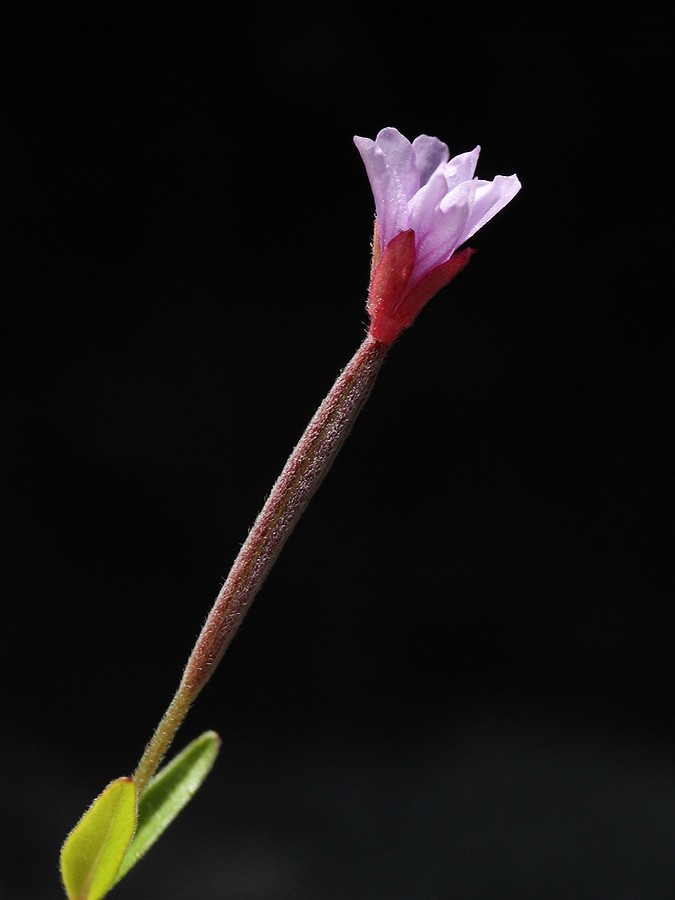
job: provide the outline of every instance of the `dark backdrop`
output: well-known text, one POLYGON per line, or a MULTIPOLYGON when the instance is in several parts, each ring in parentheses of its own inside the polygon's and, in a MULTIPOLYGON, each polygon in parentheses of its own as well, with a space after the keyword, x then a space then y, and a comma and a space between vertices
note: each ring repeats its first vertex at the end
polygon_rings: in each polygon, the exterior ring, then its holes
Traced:
POLYGON ((3 738, 5 823, 0 881, 2 899, 59 897, 56 856, 65 834, 106 781, 131 771, 174 688, 199 627, 261 503, 302 428, 363 335, 373 199, 352 138, 393 124, 411 138, 423 132, 439 136, 457 153, 481 144, 480 177, 518 172, 524 189, 471 243, 479 252, 393 348, 365 412, 179 737, 179 746, 210 726, 223 735, 222 755, 207 785, 146 860, 114 892, 122 898, 415 898, 671 898, 675 893, 674 613, 666 578, 669 381, 670 160, 666 143, 670 49, 658 7, 624 19, 583 13, 294 3, 224 12, 219 4, 125 13, 98 4, 47 10, 21 3, 11 25, 8 192, 11 226, 3 315, 3 738))

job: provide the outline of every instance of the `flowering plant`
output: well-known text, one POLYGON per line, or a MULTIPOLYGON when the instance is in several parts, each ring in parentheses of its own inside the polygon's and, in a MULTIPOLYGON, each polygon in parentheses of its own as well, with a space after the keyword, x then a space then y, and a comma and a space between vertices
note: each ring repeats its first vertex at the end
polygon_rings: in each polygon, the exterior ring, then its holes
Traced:
POLYGON ((478 180, 474 175, 480 152, 480 147, 450 159, 448 146, 435 137, 421 135, 411 142, 393 127, 380 130, 375 140, 356 136, 354 141, 363 159, 375 199, 376 217, 371 278, 367 307, 371 318, 370 334, 378 340, 388 344, 413 322, 422 307, 464 267, 474 251, 470 248, 457 250, 511 200, 521 188, 517 175, 497 176, 491 181, 478 180))
POLYGON ((66 839, 61 851, 61 879, 69 900, 100 900, 147 851, 198 789, 213 765, 221 742, 213 731, 201 735, 158 772, 161 763, 189 709, 210 678, 297 521, 329 469, 366 400, 393 341, 408 327, 428 300, 457 274, 474 251, 460 246, 513 198, 521 186, 516 176, 498 176, 491 182, 473 178, 480 148, 450 159, 448 147, 437 138, 423 135, 410 142, 394 128, 384 128, 374 140, 355 136, 375 197, 376 217, 368 303, 370 330, 313 417, 268 496, 215 601, 185 667, 177 691, 146 748, 133 775, 115 779, 98 796, 66 839))

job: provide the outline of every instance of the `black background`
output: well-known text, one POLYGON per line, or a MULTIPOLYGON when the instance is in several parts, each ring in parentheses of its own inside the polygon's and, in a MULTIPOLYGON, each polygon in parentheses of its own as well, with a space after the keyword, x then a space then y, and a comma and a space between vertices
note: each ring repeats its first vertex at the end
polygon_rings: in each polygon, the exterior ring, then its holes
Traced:
POLYGON ((671 506, 667 497, 672 216, 671 163, 668 140, 670 49, 661 8, 644 6, 624 16, 570 11, 295 3, 224 11, 221 3, 128 12, 98 4, 46 9, 22 3, 10 26, 7 195, 11 230, 3 314, 3 771, 2 900, 58 897, 59 844, 92 798, 112 778, 131 771, 173 691, 195 636, 254 516, 297 437, 363 335, 373 200, 353 139, 392 124, 408 136, 437 134, 457 153, 482 144, 479 177, 517 172, 524 186, 517 198, 470 242, 478 251, 467 270, 434 300, 392 350, 365 411, 178 739, 178 747, 209 727, 224 737, 219 761, 203 791, 114 895, 122 898, 420 898, 672 898, 675 894, 674 612, 665 570, 671 506))

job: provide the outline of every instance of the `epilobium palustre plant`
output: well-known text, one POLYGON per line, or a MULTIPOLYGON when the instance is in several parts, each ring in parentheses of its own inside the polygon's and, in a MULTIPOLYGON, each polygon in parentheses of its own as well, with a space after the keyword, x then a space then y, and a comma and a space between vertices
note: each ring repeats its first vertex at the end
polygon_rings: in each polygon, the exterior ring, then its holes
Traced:
POLYGON ((249 533, 208 616, 185 667, 175 695, 150 740, 133 775, 115 779, 97 797, 64 842, 60 856, 62 882, 69 900, 100 900, 148 850, 193 795, 211 769, 219 749, 219 738, 213 731, 201 735, 158 772, 159 767, 192 704, 211 677, 284 544, 328 470, 367 399, 391 345, 415 319, 425 304, 466 265, 474 251, 463 245, 516 195, 521 186, 516 175, 497 176, 490 182, 473 177, 481 148, 450 158, 447 145, 436 138, 421 134, 412 143, 392 127, 381 130, 375 139, 353 138, 365 165, 376 207, 367 308, 370 320, 368 332, 310 422, 290 456, 249 533))

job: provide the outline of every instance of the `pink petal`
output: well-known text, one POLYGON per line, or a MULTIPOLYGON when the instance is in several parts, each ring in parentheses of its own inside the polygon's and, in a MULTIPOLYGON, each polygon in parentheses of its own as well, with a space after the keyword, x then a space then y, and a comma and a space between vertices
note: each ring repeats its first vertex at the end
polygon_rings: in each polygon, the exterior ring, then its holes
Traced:
POLYGON ((516 175, 506 176, 497 175, 492 182, 475 180, 476 190, 473 204, 460 243, 464 243, 503 208, 520 190, 521 184, 516 175))
POLYGON ((439 166, 447 162, 449 158, 449 147, 437 138, 426 135, 421 135, 413 140, 412 145, 415 154, 416 166, 419 177, 420 186, 425 185, 431 176, 439 166))
POLYGON ((474 150, 463 153, 452 158, 443 168, 443 172, 446 180, 448 192, 461 183, 468 180, 473 179, 481 149, 478 145, 474 150))
POLYGON ((379 132, 374 142, 367 138, 355 137, 354 141, 362 156, 374 196, 382 250, 400 232, 407 227, 407 202, 419 188, 419 180, 412 143, 394 128, 385 128, 379 132))
POLYGON ((417 232, 418 244, 422 241, 424 237, 433 226, 434 218, 438 207, 443 198, 447 193, 447 185, 441 168, 433 173, 427 183, 421 187, 408 204, 408 226, 417 232))
POLYGON ((467 181, 458 186, 443 198, 434 210, 432 221, 423 235, 418 235, 416 264, 412 282, 416 283, 431 269, 447 261, 460 244, 466 239, 464 236, 471 210, 476 181, 467 181))
POLYGON ((416 165, 416 156, 411 142, 396 129, 392 127, 381 129, 376 138, 376 144, 383 153, 386 161, 387 169, 396 176, 401 188, 406 196, 406 202, 419 188, 420 183, 416 165))
POLYGON ((385 226, 387 215, 385 208, 387 204, 388 177, 386 161, 383 153, 372 139, 355 136, 354 142, 363 160, 375 202, 376 215, 380 223, 379 231, 380 237, 380 249, 382 249, 382 230, 385 226))

